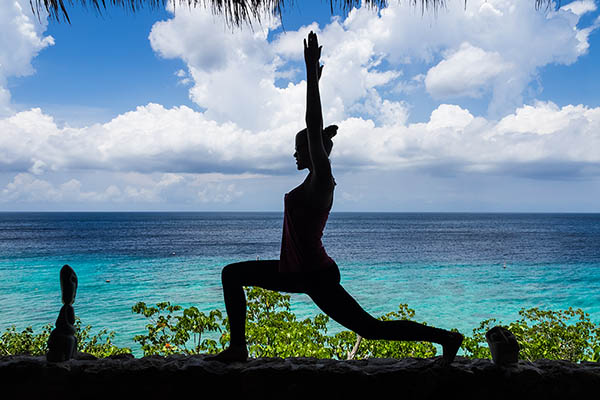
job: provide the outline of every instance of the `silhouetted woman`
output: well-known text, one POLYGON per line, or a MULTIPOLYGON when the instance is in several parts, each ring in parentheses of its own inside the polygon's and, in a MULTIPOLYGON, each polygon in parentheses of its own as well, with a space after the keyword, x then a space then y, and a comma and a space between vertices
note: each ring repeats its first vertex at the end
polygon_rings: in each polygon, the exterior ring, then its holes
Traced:
POLYGON ((311 31, 304 43, 304 52, 307 74, 306 128, 295 136, 295 156, 298 170, 309 169, 308 175, 302 183, 285 195, 283 231, 280 260, 263 260, 241 262, 228 265, 222 270, 222 281, 225 303, 230 325, 230 346, 219 354, 208 359, 226 362, 246 360, 248 355, 245 337, 246 301, 243 286, 255 286, 277 291, 308 294, 318 307, 334 320, 366 339, 379 339, 409 341, 426 341, 440 344, 443 348, 443 365, 452 362, 463 339, 461 334, 423 325, 412 321, 381 321, 368 314, 345 290, 340 284, 340 275, 336 263, 327 254, 321 242, 322 233, 332 206, 335 183, 328 158, 333 145, 331 138, 337 133, 337 126, 333 125, 323 129, 322 113, 318 83, 323 69, 319 62, 321 51, 316 35, 311 31))

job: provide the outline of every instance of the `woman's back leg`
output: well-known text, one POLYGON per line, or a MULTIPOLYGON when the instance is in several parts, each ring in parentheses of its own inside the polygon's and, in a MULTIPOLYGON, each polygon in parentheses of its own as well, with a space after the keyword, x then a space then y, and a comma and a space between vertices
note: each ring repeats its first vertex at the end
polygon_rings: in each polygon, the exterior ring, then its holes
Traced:
POLYGON ((307 292, 318 307, 334 320, 349 329, 366 339, 380 340, 425 341, 442 344, 444 352, 444 359, 446 363, 452 362, 462 342, 462 335, 441 329, 406 320, 382 321, 375 318, 365 311, 358 303, 340 284, 321 285, 307 292))

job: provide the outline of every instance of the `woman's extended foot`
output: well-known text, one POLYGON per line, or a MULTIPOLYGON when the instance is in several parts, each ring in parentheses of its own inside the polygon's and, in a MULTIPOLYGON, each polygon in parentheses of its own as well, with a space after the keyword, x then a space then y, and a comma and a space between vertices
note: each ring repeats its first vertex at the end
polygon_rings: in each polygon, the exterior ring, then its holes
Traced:
POLYGON ((461 345, 464 338, 463 335, 457 332, 450 332, 449 337, 446 343, 442 345, 443 349, 443 356, 439 364, 442 366, 448 366, 453 362, 456 355, 461 345))
POLYGON ((248 352, 246 346, 231 346, 217 355, 205 357, 205 360, 212 361, 217 361, 227 363, 235 362, 240 361, 246 361, 248 357, 248 352))

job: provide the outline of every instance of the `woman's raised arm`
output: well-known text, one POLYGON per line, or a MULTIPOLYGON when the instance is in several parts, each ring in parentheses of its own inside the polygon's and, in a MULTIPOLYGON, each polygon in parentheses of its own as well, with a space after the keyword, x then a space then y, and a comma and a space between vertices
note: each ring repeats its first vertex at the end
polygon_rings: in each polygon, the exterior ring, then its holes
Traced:
POLYGON ((323 130, 323 123, 322 112, 319 89, 319 81, 323 67, 319 64, 322 46, 318 45, 317 35, 311 31, 308 36, 308 41, 304 39, 304 52, 307 76, 307 98, 306 117, 307 133, 310 157, 313 169, 312 170, 317 183, 323 183, 328 184, 332 182, 332 176, 330 163, 323 142, 322 132, 323 130))

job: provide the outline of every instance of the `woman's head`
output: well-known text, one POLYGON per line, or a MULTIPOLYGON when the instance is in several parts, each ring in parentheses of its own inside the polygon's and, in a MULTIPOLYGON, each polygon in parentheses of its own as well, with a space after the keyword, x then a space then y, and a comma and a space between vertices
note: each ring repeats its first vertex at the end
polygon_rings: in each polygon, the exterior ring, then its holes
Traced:
MULTIPOLYGON (((300 170, 311 167, 311 163, 308 145, 307 129, 306 128, 297 133, 295 141, 296 152, 293 154, 297 161, 297 168, 300 170)), ((338 126, 334 125, 330 125, 322 130, 323 144, 328 157, 330 155, 333 145, 332 139, 337 133, 338 126)))

